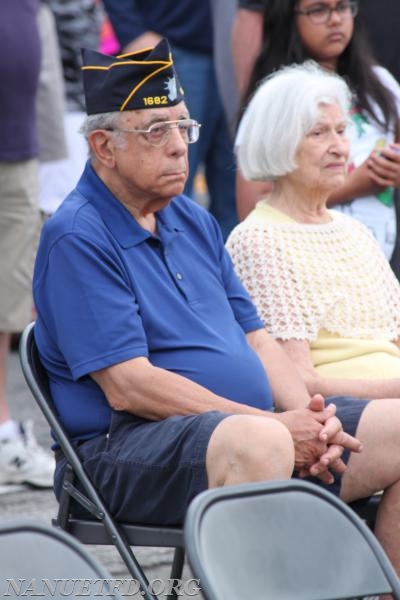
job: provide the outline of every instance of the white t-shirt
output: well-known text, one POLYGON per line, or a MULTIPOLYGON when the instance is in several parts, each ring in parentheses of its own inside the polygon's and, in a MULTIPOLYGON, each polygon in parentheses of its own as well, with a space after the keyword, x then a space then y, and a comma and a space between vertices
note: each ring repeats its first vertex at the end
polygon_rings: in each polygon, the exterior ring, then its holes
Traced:
MULTIPOLYGON (((372 232, 388 259, 390 259, 394 248, 396 236, 396 221, 395 208, 393 202, 393 189, 389 188, 377 196, 367 196, 358 198, 347 204, 338 205, 334 208, 363 222, 372 232)), ((349 170, 354 169, 364 162, 374 148, 382 148, 395 141, 395 123, 392 129, 388 131, 369 116, 358 112, 352 114, 352 124, 349 128, 347 133, 350 143, 349 170)), ((392 92, 396 102, 398 112, 400 116, 400 86, 393 76, 384 68, 380 66, 374 66, 375 71, 384 86, 392 92)), ((381 119, 382 113, 378 107, 374 108, 381 119)))

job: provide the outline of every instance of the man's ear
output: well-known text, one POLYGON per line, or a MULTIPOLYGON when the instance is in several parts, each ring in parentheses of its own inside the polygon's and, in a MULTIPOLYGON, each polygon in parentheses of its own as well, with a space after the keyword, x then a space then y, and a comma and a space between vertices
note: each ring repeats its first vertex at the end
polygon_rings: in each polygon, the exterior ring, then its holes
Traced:
POLYGON ((92 152, 100 163, 109 168, 113 168, 115 164, 115 144, 114 144, 112 132, 105 130, 93 130, 88 137, 88 142, 92 151, 92 152))

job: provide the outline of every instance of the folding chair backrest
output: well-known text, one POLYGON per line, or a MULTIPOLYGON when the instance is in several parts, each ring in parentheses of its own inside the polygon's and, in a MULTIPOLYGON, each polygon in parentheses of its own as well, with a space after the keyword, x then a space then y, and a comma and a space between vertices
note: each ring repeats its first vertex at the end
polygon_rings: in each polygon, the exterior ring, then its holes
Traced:
POLYGON ((37 347, 34 338, 34 323, 32 322, 26 327, 21 336, 19 352, 22 371, 29 387, 36 401, 44 415, 55 437, 85 492, 92 501, 102 503, 98 494, 84 470, 74 447, 71 443, 67 434, 63 426, 60 421, 50 393, 47 374, 41 363, 37 347))
MULTIPOLYGON (((22 333, 19 350, 21 367, 26 381, 36 401, 43 413, 68 463, 60 504, 57 525, 70 533, 84 544, 113 544, 120 554, 126 565, 131 576, 140 583, 142 597, 146 600, 154 597, 149 590, 149 582, 135 555, 130 546, 170 547, 175 549, 170 579, 181 579, 184 562, 183 533, 180 527, 150 526, 131 523, 119 523, 114 520, 102 498, 86 472, 76 451, 60 421, 49 390, 47 373, 42 366, 34 338, 34 323, 30 323, 22 333), (72 517, 70 511, 71 497, 88 511, 88 519, 80 519, 72 517), (75 485, 75 479, 79 482, 80 491, 75 485)), ((177 591, 172 594, 174 598, 177 591)))
POLYGON ((200 578, 202 591, 207 600, 240 600, 247 598, 269 600, 330 600, 348 598, 357 598, 391 592, 396 599, 400 599, 400 587, 398 578, 376 538, 362 520, 348 507, 333 495, 308 482, 292 480, 283 482, 270 482, 214 489, 204 492, 194 499, 189 508, 184 529, 186 550, 189 562, 196 577, 200 578))
POLYGON ((106 583, 112 577, 105 568, 80 544, 67 534, 57 529, 43 525, 22 521, 0 522, 0 597, 38 596, 60 600, 66 597, 74 598, 89 595, 100 597, 110 597, 111 591, 116 599, 122 599, 117 589, 106 583))

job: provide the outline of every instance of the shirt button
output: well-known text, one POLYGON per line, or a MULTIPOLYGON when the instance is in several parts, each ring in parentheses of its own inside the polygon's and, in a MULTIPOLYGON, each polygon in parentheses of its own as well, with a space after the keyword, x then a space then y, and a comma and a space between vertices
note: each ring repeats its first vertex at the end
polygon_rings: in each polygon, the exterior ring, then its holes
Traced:
POLYGON ((182 274, 178 272, 176 274, 176 279, 178 280, 182 280, 183 278, 182 274))

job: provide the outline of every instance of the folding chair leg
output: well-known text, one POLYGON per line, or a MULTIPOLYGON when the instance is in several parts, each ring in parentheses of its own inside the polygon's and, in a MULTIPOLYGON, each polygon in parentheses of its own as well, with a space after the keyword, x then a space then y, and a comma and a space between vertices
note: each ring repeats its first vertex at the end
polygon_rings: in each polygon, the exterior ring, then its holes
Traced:
POLYGON ((106 529, 114 545, 118 551, 132 577, 137 580, 140 586, 140 592, 144 600, 155 600, 157 597, 149 592, 149 582, 143 570, 131 550, 130 546, 116 527, 108 515, 105 515, 103 522, 106 529))
POLYGON ((72 484, 74 481, 74 474, 69 464, 68 464, 65 471, 63 483, 60 496, 59 503, 58 513, 56 519, 52 521, 55 526, 59 527, 65 531, 68 531, 68 520, 70 512, 71 497, 64 485, 64 482, 68 481, 72 484))
MULTIPOLYGON (((182 578, 183 566, 184 568, 185 553, 184 548, 178 546, 175 550, 170 575, 171 581, 176 579, 180 580, 182 578)), ((175 588, 173 588, 170 594, 172 598, 177 598, 177 594, 175 588)))

